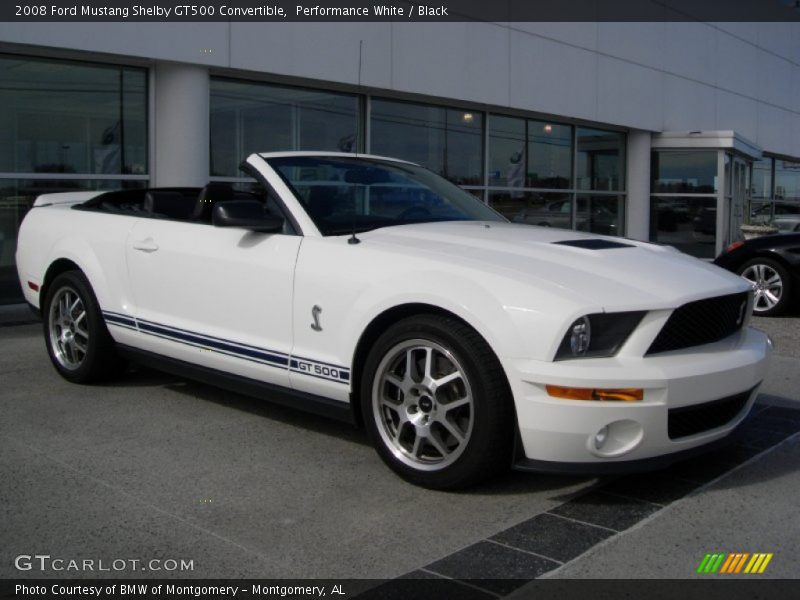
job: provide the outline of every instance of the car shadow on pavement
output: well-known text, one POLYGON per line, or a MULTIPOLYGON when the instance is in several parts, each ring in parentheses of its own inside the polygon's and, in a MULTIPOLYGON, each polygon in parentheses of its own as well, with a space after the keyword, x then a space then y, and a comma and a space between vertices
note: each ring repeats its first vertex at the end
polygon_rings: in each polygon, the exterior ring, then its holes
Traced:
POLYGON ((183 381, 181 378, 157 370, 136 366, 138 365, 130 365, 125 369, 123 373, 108 381, 103 381, 100 385, 113 388, 127 388, 138 387, 165 386, 183 381))
MULTIPOLYGON (((197 400, 208 402, 279 422, 283 424, 365 446, 372 446, 366 433, 362 428, 330 418, 273 403, 268 400, 251 397, 151 369, 134 365, 118 378, 103 385, 113 388, 161 387, 197 400)), ((510 469, 476 486, 455 492, 430 492, 435 493, 450 493, 486 496, 516 495, 530 493, 551 492, 554 500, 563 501, 585 492, 587 486, 598 482, 597 478, 565 475, 526 473, 510 469), (567 488, 563 495, 557 491, 567 488)), ((375 461, 381 460, 375 455, 375 461)))
POLYGON ((174 392, 204 401, 213 403, 261 417, 269 418, 294 427, 304 428, 326 435, 365 445, 369 445, 366 435, 353 425, 290 407, 285 407, 267 400, 244 395, 213 386, 146 368, 137 367, 130 368, 121 378, 107 385, 114 387, 140 387, 159 386, 174 392))
POLYGON ((583 494, 600 484, 606 479, 599 479, 595 477, 524 472, 511 469, 506 472, 498 475, 478 485, 458 492, 459 494, 491 497, 492 496, 514 495, 527 493, 550 492, 548 499, 562 502, 583 494), (566 488, 562 494, 557 491, 566 488))
MULTIPOLYGON (((288 407, 281 406, 268 401, 234 393, 197 382, 175 378, 164 387, 176 392, 269 419, 278 421, 284 424, 337 438, 365 446, 372 447, 367 435, 362 428, 332 419, 288 407)), ((479 485, 467 489, 454 492, 441 492, 431 491, 431 493, 449 493, 487 496, 514 495, 557 490, 563 488, 570 488, 571 492, 551 497, 557 500, 568 499, 581 492, 574 491, 575 484, 594 482, 593 478, 524 473, 510 470, 479 485)), ((376 454, 375 461, 381 460, 376 454)))
MULTIPOLYGON (((793 408, 797 403, 789 399, 763 395, 729 444, 722 448, 675 464, 665 469, 639 474, 599 477, 529 473, 510 470, 474 487, 453 493, 488 497, 550 491, 554 500, 567 501, 595 490, 618 494, 662 505, 667 504, 728 473, 742 464, 800 431, 800 409, 793 408)), ((277 421, 290 426, 365 446, 371 446, 364 430, 336 420, 203 384, 149 369, 134 367, 117 380, 106 385, 113 387, 143 387, 160 386, 183 395, 277 421)), ((765 479, 782 475, 780 464, 763 473, 765 479)), ((742 485, 737 479, 722 480, 719 485, 742 485)), ((785 470, 794 470, 794 465, 786 465, 785 470)))

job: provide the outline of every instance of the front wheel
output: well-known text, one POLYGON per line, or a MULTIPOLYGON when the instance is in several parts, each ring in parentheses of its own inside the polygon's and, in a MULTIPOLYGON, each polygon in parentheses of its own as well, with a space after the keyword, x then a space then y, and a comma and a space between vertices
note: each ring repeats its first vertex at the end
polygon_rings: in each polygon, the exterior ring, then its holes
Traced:
POLYGON ((756 258, 747 262, 739 268, 738 272, 740 276, 750 283, 754 291, 754 314, 762 316, 773 316, 782 313, 788 306, 791 294, 789 274, 781 264, 773 260, 765 258, 756 258))
POLYGON ((379 455, 397 473, 412 483, 435 489, 455 489, 474 484, 501 471, 510 464, 513 441, 513 406, 505 377, 498 360, 484 340, 472 329, 455 319, 431 315, 403 319, 386 331, 375 344, 365 366, 361 387, 361 403, 367 429, 379 455))
POLYGON ((43 306, 43 322, 48 354, 57 371, 67 380, 77 383, 88 383, 106 378, 118 372, 122 364, 116 354, 113 341, 107 329, 96 299, 89 283, 83 274, 77 271, 69 271, 56 277, 47 291, 43 306))

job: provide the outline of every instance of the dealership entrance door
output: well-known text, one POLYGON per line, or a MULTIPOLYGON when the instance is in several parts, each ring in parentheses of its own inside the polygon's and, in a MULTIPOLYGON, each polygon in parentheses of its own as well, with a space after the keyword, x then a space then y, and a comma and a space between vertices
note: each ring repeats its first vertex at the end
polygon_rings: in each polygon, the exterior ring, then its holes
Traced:
POLYGON ((684 252, 700 258, 712 259, 718 255, 732 242, 742 238, 740 228, 746 221, 750 210, 750 186, 752 163, 761 157, 761 149, 732 131, 698 132, 663 133, 652 136, 650 206, 650 241, 672 245, 684 252))

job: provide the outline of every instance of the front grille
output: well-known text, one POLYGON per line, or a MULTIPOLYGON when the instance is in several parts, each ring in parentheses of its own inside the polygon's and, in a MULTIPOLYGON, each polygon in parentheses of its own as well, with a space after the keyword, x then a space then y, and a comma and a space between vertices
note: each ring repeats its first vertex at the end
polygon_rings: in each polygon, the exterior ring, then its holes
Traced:
POLYGON ((746 405, 752 391, 752 389, 741 393, 717 400, 697 405, 670 409, 668 413, 668 434, 670 439, 677 439, 693 435, 725 425, 739 415, 746 405))
POLYGON ((748 292, 705 299, 686 304, 675 309, 648 350, 647 355, 707 344, 721 340, 740 330, 746 318, 748 292))

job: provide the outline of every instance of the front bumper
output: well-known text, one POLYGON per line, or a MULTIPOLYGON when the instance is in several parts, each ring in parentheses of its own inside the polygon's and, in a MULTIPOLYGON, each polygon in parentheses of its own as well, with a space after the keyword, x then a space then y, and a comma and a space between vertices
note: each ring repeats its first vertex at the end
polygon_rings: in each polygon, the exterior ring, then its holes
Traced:
POLYGON ((588 359, 554 362, 506 359, 502 361, 509 376, 515 401, 521 447, 519 467, 528 470, 598 473, 658 467, 683 458, 695 451, 710 449, 726 438, 747 415, 754 402, 760 382, 764 379, 772 344, 763 332, 746 328, 735 335, 716 343, 647 357, 625 355, 604 359, 588 359), (741 408, 720 424, 711 420, 712 425, 690 435, 669 437, 670 410, 695 406, 735 396, 743 397, 741 408), (580 401, 560 399, 549 396, 544 387, 548 385, 594 388, 644 388, 644 400, 637 402, 580 401), (597 434, 606 431, 605 441, 598 446, 597 434))

